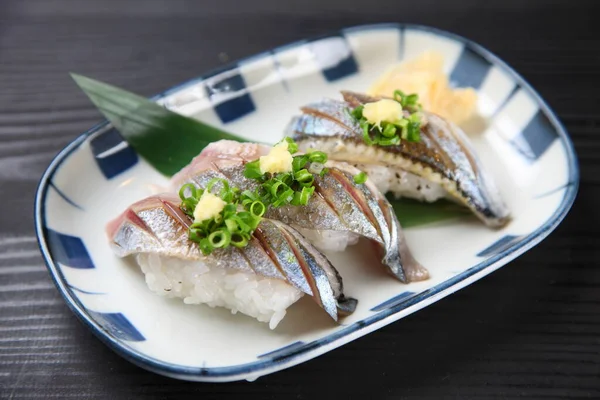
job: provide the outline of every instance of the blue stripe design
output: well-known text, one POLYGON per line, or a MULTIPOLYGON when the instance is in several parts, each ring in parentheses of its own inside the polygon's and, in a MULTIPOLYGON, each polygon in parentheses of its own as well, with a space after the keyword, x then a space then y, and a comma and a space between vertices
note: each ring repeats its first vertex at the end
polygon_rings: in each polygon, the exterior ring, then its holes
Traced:
POLYGON ((138 157, 134 150, 123 139, 117 130, 113 128, 93 138, 90 142, 90 146, 95 160, 104 176, 108 179, 110 179, 122 173, 135 165, 138 161, 138 157))
MULTIPOLYGON (((234 121, 257 110, 250 94, 246 93, 241 95, 234 97, 214 105, 214 110, 224 124, 234 121)), ((238 73, 230 76, 232 69, 221 72, 208 80, 205 88, 207 95, 213 102, 216 95, 227 93, 233 93, 244 90, 247 86, 242 76, 238 73)))
POLYGON ((315 55, 317 63, 321 66, 321 70, 327 81, 332 82, 357 73, 358 71, 358 66, 350 47, 345 38, 339 36, 339 40, 332 41, 331 38, 324 41, 316 41, 312 43, 319 43, 319 47, 325 43, 329 44, 325 52, 321 46, 317 52, 313 46, 313 51, 315 55), (336 60, 337 62, 335 65, 331 66, 331 58, 335 57, 335 53, 348 54, 346 58, 340 58, 336 60), (338 47, 340 46, 344 47, 341 49, 338 47))
POLYGON ((306 344, 302 341, 297 341, 273 351, 259 355, 257 358, 267 358, 276 359, 290 355, 301 349, 306 344))
POLYGON ((500 113, 513 97, 520 89, 521 88, 519 85, 515 85, 509 94, 496 109, 492 115, 490 116, 490 120, 491 120, 495 119, 498 114, 500 113))
POLYGON ((477 89, 481 86, 491 67, 491 63, 481 56, 466 46, 462 52, 451 74, 450 79, 453 85, 461 87, 472 87, 477 89))
POLYGON ((543 193, 535 196, 532 198, 537 199, 538 199, 546 197, 555 193, 562 190, 566 189, 574 184, 572 183, 574 182, 569 182, 556 188, 543 193))
POLYGON ((403 302, 414 295, 415 295, 415 293, 410 291, 406 291, 372 308, 370 311, 376 312, 384 310, 402 303, 403 302))
POLYGON ((140 341, 145 341, 145 338, 122 313, 103 313, 89 310, 88 312, 93 319, 113 336, 118 339, 122 340, 139 342, 140 341))
POLYGON ((46 227, 46 235, 49 249, 54 259, 65 266, 78 269, 93 269, 95 267, 83 242, 79 237, 72 236, 57 232, 46 227))
POLYGON ((479 257, 488 257, 496 255, 501 253, 508 249, 512 246, 519 242, 523 238, 520 236, 506 235, 483 250, 476 255, 479 257))
POLYGON ((541 157, 554 141, 558 138, 558 134, 547 116, 540 109, 517 138, 510 142, 527 158, 531 160, 536 160, 541 157))
POLYGON ((82 211, 84 211, 84 209, 73 201, 68 197, 51 181, 50 180, 49 185, 49 186, 53 188, 60 197, 66 202, 72 206, 82 211))
POLYGON ((81 289, 69 284, 69 288, 73 290, 84 294, 93 295, 104 295, 107 293, 96 292, 92 292, 81 289))

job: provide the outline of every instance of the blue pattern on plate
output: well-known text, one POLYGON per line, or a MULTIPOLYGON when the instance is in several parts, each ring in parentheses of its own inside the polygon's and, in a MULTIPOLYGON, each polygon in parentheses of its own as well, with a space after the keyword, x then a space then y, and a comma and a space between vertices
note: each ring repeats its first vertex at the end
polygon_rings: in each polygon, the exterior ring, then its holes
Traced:
POLYGON ((89 310, 90 316, 95 320, 114 337, 122 340, 139 342, 140 341, 145 341, 145 338, 122 313, 105 313, 89 310))
POLYGON ((275 350, 257 356, 257 358, 270 358, 275 359, 280 358, 283 356, 288 356, 296 352, 306 344, 302 341, 297 341, 295 342, 275 350))
MULTIPOLYGON (((217 103, 213 107, 220 120, 224 124, 234 121, 257 110, 250 94, 246 93, 241 95, 233 97, 224 101, 217 100, 217 103)), ((246 89, 246 82, 236 69, 232 69, 220 73, 216 76, 207 80, 205 90, 211 101, 215 101, 220 94, 230 94, 246 89), (228 74, 231 71, 236 71, 236 73, 228 74)))
POLYGON ((63 192, 51 181, 50 180, 49 185, 49 186, 53 188, 58 195, 69 204, 74 207, 80 210, 84 211, 84 209, 73 201, 63 192))
POLYGON ((116 129, 112 128, 105 132, 90 140, 90 147, 97 164, 105 177, 110 179, 118 175, 132 167, 138 162, 138 157, 135 151, 123 139, 116 129))
POLYGON ((502 252, 509 248, 517 242, 521 240, 521 236, 509 235, 505 235, 500 239, 495 242, 477 254, 478 257, 488 257, 493 256, 502 252))
POLYGON ((477 89, 481 86, 491 67, 491 63, 481 56, 469 48, 465 47, 450 76, 450 82, 460 87, 472 87, 477 89))
POLYGON ((75 291, 79 292, 83 294, 94 295, 103 295, 107 293, 96 292, 88 291, 79 288, 72 285, 68 284, 69 288, 75 291))
POLYGON ((49 248, 55 260, 60 263, 71 268, 84 269, 91 269, 95 268, 84 243, 79 237, 72 236, 58 232, 48 228, 45 228, 48 230, 46 234, 49 248))
POLYGON ((322 72, 328 82, 332 82, 352 75, 358 73, 358 66, 351 49, 345 38, 339 35, 338 40, 331 38, 321 40, 313 42, 313 50, 318 64, 321 66, 322 72), (337 58, 334 64, 331 63, 332 58, 337 58), (345 57, 336 55, 336 53, 345 55, 345 57), (327 47, 322 45, 327 43, 327 47), (320 46, 315 49, 315 45, 320 46))
POLYGON ((372 308, 370 311, 378 312, 395 306, 403 302, 412 296, 416 294, 415 293, 410 291, 406 291, 372 308))
POLYGON ((515 139, 511 140, 511 144, 526 158, 533 162, 542 156, 550 146, 558 137, 556 130, 546 115, 542 111, 538 111, 525 128, 515 139))
POLYGON ((556 188, 543 193, 538 195, 534 196, 534 199, 538 199, 546 197, 553 194, 557 192, 565 189, 573 185, 573 182, 569 182, 556 188))
POLYGON ((545 153, 545 152, 558 137, 556 130, 544 112, 540 110, 537 113, 523 130, 517 138, 512 141, 513 145, 530 160, 536 160, 545 153))

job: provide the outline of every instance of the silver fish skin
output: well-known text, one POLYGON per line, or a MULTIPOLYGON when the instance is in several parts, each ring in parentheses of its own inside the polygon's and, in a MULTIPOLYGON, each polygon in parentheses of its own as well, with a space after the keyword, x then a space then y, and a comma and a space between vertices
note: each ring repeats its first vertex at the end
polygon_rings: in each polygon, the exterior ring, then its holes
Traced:
POLYGON ((301 107, 302 113, 291 120, 286 131, 296 142, 301 150, 318 149, 327 153, 330 159, 344 161, 356 165, 375 165, 415 175, 434 185, 440 185, 450 199, 469 208, 483 223, 492 228, 504 227, 511 219, 509 210, 505 204, 489 172, 485 170, 467 136, 459 127, 435 114, 426 111, 422 111, 421 138, 419 142, 402 141, 399 145, 390 146, 368 145, 364 142, 362 129, 349 112, 356 106, 381 99, 347 91, 342 91, 343 100, 326 99, 301 107))
POLYGON ((149 197, 135 203, 106 225, 106 231, 111 246, 117 256, 122 257, 140 253, 151 253, 188 260, 199 260, 213 267, 235 269, 285 281, 292 286, 308 295, 336 321, 354 312, 358 300, 344 296, 342 278, 329 260, 295 229, 278 221, 263 219, 246 247, 238 248, 217 249, 207 256, 202 254, 195 242, 188 239, 188 229, 193 221, 179 208, 180 200, 178 196, 167 193, 149 197))
MULTIPOLYGON (((392 207, 387 200, 369 179, 363 184, 354 184, 353 178, 360 170, 344 162, 329 161, 326 165, 330 172, 321 177, 314 177, 315 192, 306 206, 296 206, 290 205, 268 209, 265 217, 283 222, 296 228, 323 231, 336 231, 349 232, 366 238, 374 242, 381 256, 381 262, 396 278, 405 283, 429 279, 429 273, 414 257, 407 246, 400 224, 392 207)), ((172 180, 172 189, 176 190, 187 182, 204 189, 210 180, 221 177, 242 190, 255 190, 259 184, 243 176, 244 164, 251 161, 269 152, 269 148, 265 146, 253 147, 254 152, 248 152, 248 144, 226 141, 212 144, 191 163, 182 174, 175 176, 172 180), (219 149, 225 153, 219 153, 219 149)), ((216 184, 215 190, 220 190, 220 184, 216 184)))

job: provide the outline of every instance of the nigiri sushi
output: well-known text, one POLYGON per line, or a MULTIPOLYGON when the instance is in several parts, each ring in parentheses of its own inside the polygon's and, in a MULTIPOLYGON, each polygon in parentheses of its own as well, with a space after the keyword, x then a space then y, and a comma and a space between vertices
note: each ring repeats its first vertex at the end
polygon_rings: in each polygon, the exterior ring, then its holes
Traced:
POLYGON ((502 227, 510 221, 510 214, 489 172, 485 170, 468 138, 458 126, 426 110, 420 110, 419 141, 402 140, 397 143, 390 141, 384 145, 366 142, 364 128, 351 112, 357 108, 372 105, 378 106, 380 101, 385 102, 386 109, 371 107, 370 113, 380 117, 397 109, 397 118, 410 118, 410 111, 392 103, 392 99, 373 97, 347 91, 342 91, 343 100, 326 99, 300 107, 302 113, 292 119, 286 132, 298 145, 301 151, 319 150, 327 153, 330 159, 347 162, 366 172, 377 187, 384 193, 391 193, 397 197, 408 197, 427 202, 433 202, 442 198, 450 199, 469 208, 483 223, 492 228, 502 227))
POLYGON ((170 298, 181 298, 185 304, 205 304, 211 307, 225 307, 233 313, 239 312, 269 324, 273 330, 284 317, 287 309, 305 295, 309 295, 335 322, 354 311, 357 301, 344 295, 342 278, 327 258, 296 230, 280 221, 263 218, 245 246, 216 249, 206 256, 197 243, 190 240, 189 231, 194 221, 181 209, 181 198, 174 194, 167 193, 148 197, 133 204, 106 225, 110 245, 118 257, 134 257, 144 274, 146 282, 150 289, 158 295, 170 298))
MULTIPOLYGON (((297 229, 321 251, 342 251, 349 245, 356 244, 360 236, 369 239, 375 246, 381 257, 381 262, 396 278, 405 283, 429 279, 429 271, 415 259, 407 245, 399 222, 390 204, 370 180, 357 184, 352 179, 362 172, 348 163, 329 161, 318 166, 318 171, 327 168, 326 174, 314 174, 314 193, 305 205, 286 205, 270 208, 265 212, 265 217, 280 221, 297 229)), ((255 191, 260 184, 244 175, 246 165, 270 154, 271 147, 254 143, 241 143, 234 141, 222 140, 209 145, 171 180, 172 190, 177 190, 186 183, 192 183, 203 189, 214 178, 225 179, 242 190, 255 191)))

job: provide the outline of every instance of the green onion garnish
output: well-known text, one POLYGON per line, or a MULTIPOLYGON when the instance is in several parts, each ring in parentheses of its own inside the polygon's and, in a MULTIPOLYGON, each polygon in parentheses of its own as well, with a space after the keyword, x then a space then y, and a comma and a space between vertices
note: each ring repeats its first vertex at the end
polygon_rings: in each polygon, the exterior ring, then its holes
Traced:
POLYGON ((407 95, 400 90, 395 90, 393 95, 394 99, 401 104, 403 108, 411 108, 419 110, 423 107, 418 102, 418 94, 411 94, 407 95))
POLYGON ((367 175, 366 173, 361 171, 361 172, 357 174, 353 177, 353 181, 357 184, 362 184, 366 182, 367 180, 367 175))
POLYGON ((394 91, 393 99, 401 104, 402 108, 412 113, 408 118, 402 117, 397 121, 393 123, 385 122, 379 125, 369 123, 363 115, 364 105, 360 105, 349 112, 357 121, 363 133, 363 140, 368 146, 373 145, 388 146, 400 144, 401 140, 406 140, 410 142, 418 142, 420 139, 420 115, 417 113, 423 108, 419 102, 417 94, 406 94, 400 90, 394 91))
POLYGON ((231 236, 230 244, 234 246, 240 248, 244 247, 248 244, 249 238, 247 235, 240 233, 233 233, 231 236))
MULTIPOLYGON (((311 151, 306 154, 297 155, 292 157, 292 172, 270 173, 260 174, 260 160, 256 160, 246 164, 244 172, 245 177, 256 180, 261 184, 255 193, 246 191, 242 193, 242 203, 246 208, 256 200, 260 200, 265 208, 262 213, 266 212, 266 207, 280 207, 290 204, 298 206, 307 204, 314 191, 314 180, 317 175, 322 177, 328 172, 324 165, 328 159, 327 154, 321 151, 311 151)), ((292 154, 298 151, 298 146, 290 137, 284 139, 288 144, 288 151, 292 154)))
POLYGON ((261 201, 255 200, 257 201, 252 202, 249 208, 250 213, 254 216, 258 217, 262 217, 266 211, 266 207, 261 201))
POLYGON ((318 151, 314 151, 310 153, 309 154, 309 160, 310 162, 314 162, 321 163, 322 164, 326 162, 328 158, 326 154, 324 152, 318 151))
POLYGON ((288 145, 288 150, 290 153, 291 154, 295 154, 298 150, 298 146, 291 138, 287 137, 286 136, 284 140, 287 141, 288 145))
POLYGON ((260 160, 255 160, 255 161, 247 163, 245 166, 244 175, 245 177, 250 179, 254 179, 262 177, 262 174, 260 170, 260 160))
POLYGON ((295 180, 299 183, 302 187, 311 186, 314 180, 314 176, 306 169, 302 169, 297 172, 294 175, 295 180))
POLYGON ((214 178, 208 182, 205 189, 198 188, 192 184, 184 184, 179 191, 181 202, 181 209, 189 216, 193 218, 195 209, 205 192, 213 193, 219 184, 218 195, 226 204, 218 214, 211 218, 191 223, 188 236, 190 240, 196 242, 204 255, 208 255, 216 249, 225 248, 231 245, 238 247, 243 247, 248 244, 250 237, 258 226, 266 210, 266 206, 256 194, 249 191, 240 192, 238 188, 230 186, 227 180, 219 178, 214 178))

